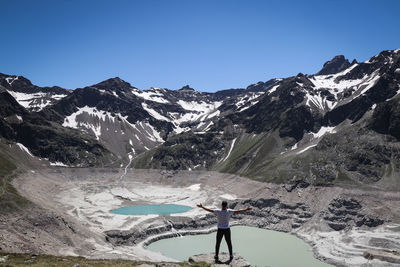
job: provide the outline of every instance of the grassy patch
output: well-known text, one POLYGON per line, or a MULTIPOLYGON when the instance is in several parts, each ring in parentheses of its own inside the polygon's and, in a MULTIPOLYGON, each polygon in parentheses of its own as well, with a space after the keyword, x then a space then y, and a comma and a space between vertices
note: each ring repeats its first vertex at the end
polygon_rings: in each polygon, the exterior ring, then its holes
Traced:
POLYGON ((12 212, 17 211, 29 203, 26 199, 19 195, 16 189, 11 185, 11 181, 14 175, 12 174, 17 170, 17 166, 8 158, 4 155, 0 154, 0 213, 3 214, 12 212))
POLYGON ((9 159, 8 160, 5 156, 1 155, 0 156, 0 177, 3 177, 8 175, 17 168, 16 167, 9 159))
MULTIPOLYGON (((260 140, 262 140, 263 135, 257 135, 254 137, 249 134, 244 134, 237 140, 229 158, 218 167, 216 168, 222 172, 232 173, 236 173, 240 171, 243 167, 243 165, 247 163, 251 159, 251 155, 258 147, 260 140)), ((226 148, 229 150, 230 147, 226 148)))
POLYGON ((335 183, 340 184, 354 184, 355 182, 340 168, 339 167, 338 174, 338 175, 335 181, 335 183))
POLYGON ((156 151, 156 149, 152 149, 152 150, 146 152, 134 159, 133 162, 132 166, 135 168, 142 169, 147 169, 151 167, 151 160, 153 156, 156 151))
MULTIPOLYGON (((8 258, 5 263, 0 263, 0 266, 21 266, 44 267, 42 266, 50 267, 54 266, 61 267, 72 267, 70 266, 89 267, 93 266, 100 267, 115 267, 113 266, 124 267, 139 266, 142 264, 148 264, 151 266, 160 266, 160 264, 150 263, 152 262, 136 261, 132 261, 119 259, 111 260, 97 260, 87 259, 83 257, 63 256, 39 255, 12 253, 8 253, 0 252, 0 259, 6 257, 8 258)), ((188 266, 207 267, 211 265, 204 263, 196 263, 190 264, 186 262, 181 263, 173 263, 174 265, 183 266, 188 266)))

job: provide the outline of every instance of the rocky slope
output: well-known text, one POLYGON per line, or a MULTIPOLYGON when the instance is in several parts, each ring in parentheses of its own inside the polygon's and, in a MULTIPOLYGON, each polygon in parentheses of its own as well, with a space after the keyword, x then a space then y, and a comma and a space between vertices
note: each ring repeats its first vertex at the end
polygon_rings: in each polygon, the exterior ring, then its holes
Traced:
POLYGON ((58 100, 68 95, 71 91, 57 86, 49 87, 41 87, 33 85, 29 80, 24 77, 20 76, 12 75, 8 75, 0 73, 0 90, 5 90, 9 92, 18 102, 21 105, 29 110, 36 111, 40 111, 45 107, 53 104, 58 100))
MULTIPOLYGON (((113 156, 101 145, 88 136, 83 135, 78 131, 65 128, 59 124, 46 120, 40 113, 30 112, 23 107, 7 92, 4 91, 0 93, 0 137, 2 142, 9 145, 16 144, 14 149, 8 149, 10 152, 7 157, 14 156, 14 160, 19 158, 18 152, 22 150, 26 156, 31 157, 33 162, 36 159, 48 161, 54 164, 66 164, 74 166, 89 166, 100 165, 104 163, 109 163, 113 156)), ((0 153, 5 155, 5 149, 0 153)))

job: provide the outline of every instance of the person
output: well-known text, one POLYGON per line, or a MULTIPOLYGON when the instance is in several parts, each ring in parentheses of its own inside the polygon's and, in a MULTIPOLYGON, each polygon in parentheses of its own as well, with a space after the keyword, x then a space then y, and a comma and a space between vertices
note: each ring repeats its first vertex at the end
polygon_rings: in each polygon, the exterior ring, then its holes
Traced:
POLYGON ((215 254, 215 261, 219 263, 219 257, 218 259, 220 244, 223 237, 224 237, 227 244, 230 256, 229 261, 232 261, 233 257, 232 245, 231 240, 231 234, 229 220, 232 214, 240 213, 243 212, 248 211, 252 209, 250 206, 245 209, 239 210, 228 209, 227 207, 228 205, 226 201, 222 201, 222 209, 214 209, 214 210, 204 207, 201 203, 196 206, 203 209, 211 213, 214 213, 217 217, 217 224, 218 228, 216 237, 215 254))

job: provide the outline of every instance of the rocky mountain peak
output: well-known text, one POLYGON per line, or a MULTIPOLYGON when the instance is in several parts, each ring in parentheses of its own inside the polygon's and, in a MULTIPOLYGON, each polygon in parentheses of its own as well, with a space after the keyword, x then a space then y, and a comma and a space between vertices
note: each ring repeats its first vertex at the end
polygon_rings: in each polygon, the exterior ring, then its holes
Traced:
POLYGON ((344 70, 350 66, 351 65, 349 61, 343 56, 345 55, 339 55, 337 56, 336 56, 332 59, 324 64, 322 69, 316 74, 319 75, 325 75, 334 74, 344 70))
POLYGON ((116 91, 124 91, 129 90, 133 88, 130 83, 127 82, 118 77, 114 77, 101 82, 97 84, 96 84, 92 86, 101 90, 116 91))
POLYGON ((30 91, 31 88, 34 87, 31 82, 31 81, 22 76, 12 75, 8 75, 0 73, 0 85, 8 89, 13 89, 13 90, 21 92, 30 91))
POLYGON ((179 91, 194 91, 192 92, 196 91, 188 85, 183 86, 180 90, 179 88, 179 91))

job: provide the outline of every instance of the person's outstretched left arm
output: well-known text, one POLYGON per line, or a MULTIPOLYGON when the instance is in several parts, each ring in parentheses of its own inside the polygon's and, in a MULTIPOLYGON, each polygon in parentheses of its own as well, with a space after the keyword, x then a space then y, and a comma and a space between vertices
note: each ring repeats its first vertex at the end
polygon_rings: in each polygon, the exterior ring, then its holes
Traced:
POLYGON ((253 209, 250 207, 245 208, 247 209, 235 210, 234 209, 234 214, 239 213, 245 212, 253 209))
POLYGON ((201 208, 209 212, 213 213, 214 211, 205 207, 201 204, 201 203, 196 206, 200 208, 201 208))

